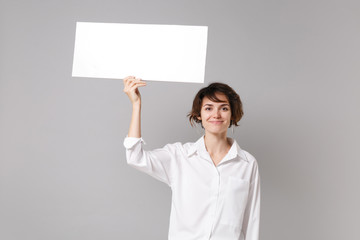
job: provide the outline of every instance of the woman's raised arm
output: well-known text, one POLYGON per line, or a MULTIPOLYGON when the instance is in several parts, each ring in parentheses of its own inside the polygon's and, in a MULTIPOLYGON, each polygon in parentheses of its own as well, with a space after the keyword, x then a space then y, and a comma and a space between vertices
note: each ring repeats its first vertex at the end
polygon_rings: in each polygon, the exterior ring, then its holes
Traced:
POLYGON ((126 153, 127 163, 137 169, 148 174, 153 177, 171 186, 172 170, 172 165, 175 164, 174 157, 174 146, 168 145, 163 148, 157 149, 150 151, 146 151, 142 148, 141 129, 141 97, 138 88, 146 85, 146 83, 140 79, 133 76, 129 76, 124 79, 124 91, 128 96, 132 104, 132 116, 128 134, 128 137, 124 141, 124 145, 126 149, 126 153), (139 138, 137 139, 131 139, 133 138, 139 138))
POLYGON ((146 82, 142 81, 140 78, 136 78, 133 76, 129 76, 125 78, 124 79, 124 91, 128 96, 132 104, 132 116, 130 125, 128 133, 128 137, 132 137, 139 138, 141 137, 141 97, 140 93, 138 89, 139 87, 146 86, 146 82))

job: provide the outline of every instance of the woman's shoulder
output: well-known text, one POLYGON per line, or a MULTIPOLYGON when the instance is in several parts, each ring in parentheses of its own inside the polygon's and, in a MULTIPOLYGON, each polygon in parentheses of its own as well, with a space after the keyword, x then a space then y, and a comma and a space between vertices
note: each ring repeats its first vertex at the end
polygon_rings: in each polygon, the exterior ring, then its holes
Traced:
POLYGON ((241 149, 241 150, 246 157, 249 162, 257 164, 257 160, 256 159, 252 154, 247 151, 243 149, 241 149))
POLYGON ((185 142, 185 143, 178 141, 179 142, 169 143, 164 146, 165 150, 166 149, 170 152, 174 153, 177 152, 179 153, 180 152, 184 154, 188 155, 193 152, 195 152, 196 148, 196 142, 185 142))
POLYGON ((169 143, 164 146, 166 147, 175 149, 179 149, 187 151, 189 149, 194 147, 195 143, 196 142, 185 142, 185 143, 178 141, 179 142, 169 143))
POLYGON ((237 145, 237 153, 248 162, 252 164, 257 164, 257 161, 255 157, 250 153, 242 148, 235 139, 231 139, 231 141, 237 145))

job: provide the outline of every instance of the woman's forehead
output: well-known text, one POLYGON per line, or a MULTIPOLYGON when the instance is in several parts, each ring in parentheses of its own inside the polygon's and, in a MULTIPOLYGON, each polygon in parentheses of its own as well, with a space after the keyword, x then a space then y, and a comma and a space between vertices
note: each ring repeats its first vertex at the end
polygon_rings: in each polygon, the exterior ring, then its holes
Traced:
POLYGON ((230 104, 229 103, 228 99, 226 95, 222 93, 215 93, 215 96, 214 96, 212 101, 211 97, 212 99, 211 95, 210 98, 206 96, 204 96, 202 103, 202 105, 208 104, 217 105, 217 104, 221 105, 225 103, 226 103, 230 104), (213 101, 217 99, 221 101, 213 101))

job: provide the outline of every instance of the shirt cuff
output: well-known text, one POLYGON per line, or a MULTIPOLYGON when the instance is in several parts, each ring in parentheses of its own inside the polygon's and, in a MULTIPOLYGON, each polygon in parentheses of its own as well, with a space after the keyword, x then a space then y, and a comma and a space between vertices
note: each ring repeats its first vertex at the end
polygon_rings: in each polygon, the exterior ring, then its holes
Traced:
POLYGON ((125 140, 124 138, 124 143, 123 143, 125 148, 128 149, 132 148, 135 145, 140 142, 146 144, 144 140, 143 139, 143 138, 130 137, 126 136, 125 140))

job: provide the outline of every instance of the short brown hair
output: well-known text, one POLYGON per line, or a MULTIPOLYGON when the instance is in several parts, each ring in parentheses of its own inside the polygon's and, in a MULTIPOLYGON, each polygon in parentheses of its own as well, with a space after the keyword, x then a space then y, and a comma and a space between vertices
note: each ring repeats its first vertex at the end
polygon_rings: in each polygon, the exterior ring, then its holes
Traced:
POLYGON ((232 125, 238 126, 237 122, 238 123, 242 117, 244 113, 243 112, 242 103, 239 96, 231 87, 223 83, 215 82, 210 84, 210 85, 199 90, 194 99, 191 112, 187 116, 189 119, 191 126, 194 126, 195 123, 201 123, 201 120, 199 120, 202 104, 203 98, 206 97, 215 102, 223 102, 215 96, 216 93, 220 93, 224 94, 227 98, 230 104, 231 112, 231 122, 229 127, 232 125))

